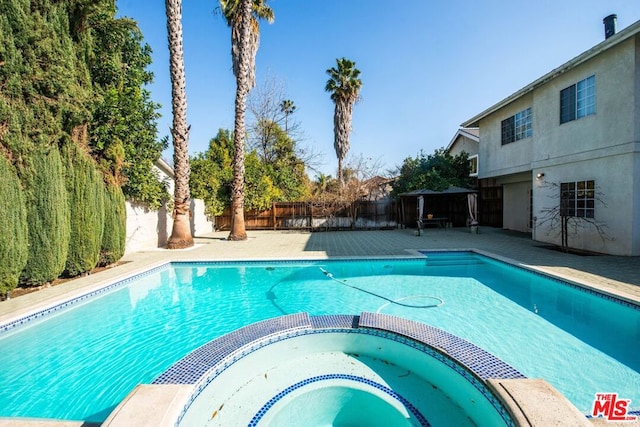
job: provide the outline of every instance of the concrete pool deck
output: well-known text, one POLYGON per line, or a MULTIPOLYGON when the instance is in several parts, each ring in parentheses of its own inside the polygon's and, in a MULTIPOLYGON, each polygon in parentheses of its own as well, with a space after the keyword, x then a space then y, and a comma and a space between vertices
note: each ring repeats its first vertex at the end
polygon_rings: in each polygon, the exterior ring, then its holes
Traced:
MULTIPOLYGON (((492 254, 518 264, 552 274, 573 282, 589 286, 631 301, 640 302, 640 257, 584 256, 563 253, 546 247, 538 242, 533 242, 529 235, 482 227, 479 234, 470 234, 467 229, 427 229, 418 237, 413 229, 327 232, 249 231, 247 241, 237 242, 226 241, 229 232, 216 232, 194 238, 197 246, 186 250, 172 251, 160 249, 129 254, 124 257, 121 265, 6 301, 0 302, 0 324, 70 297, 170 261, 207 260, 312 259, 355 257, 403 257, 415 255, 417 250, 471 249, 492 254)), ((146 403, 133 411, 151 426, 162 412, 146 403)), ((39 425, 66 425, 58 423, 49 424, 40 421, 36 425, 16 420, 0 420, 0 426, 39 425)), ((158 394, 166 400, 177 391, 168 389, 158 394)), ((544 425, 535 416, 522 425, 544 425)), ((527 403, 521 401, 516 404, 530 408, 536 406, 535 399, 527 403)), ((535 396, 535 388, 530 395, 519 390, 518 395, 535 396)), ((548 415, 540 405, 548 403, 539 402, 540 413, 548 415)), ((585 418, 575 421, 584 426, 585 418)))

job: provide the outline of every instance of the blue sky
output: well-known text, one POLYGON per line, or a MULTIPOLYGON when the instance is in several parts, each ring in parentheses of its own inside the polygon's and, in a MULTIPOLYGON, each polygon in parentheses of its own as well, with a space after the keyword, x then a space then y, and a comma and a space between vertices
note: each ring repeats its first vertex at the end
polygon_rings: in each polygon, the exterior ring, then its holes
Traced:
MULTIPOLYGON (((276 16, 273 24, 261 23, 261 39, 256 61, 257 85, 269 78, 279 81, 285 86, 285 97, 293 100, 298 108, 294 115, 304 135, 303 145, 322 155, 321 172, 335 176, 337 164, 333 143, 333 104, 324 89, 327 78, 326 70, 335 65, 336 58, 344 57, 355 61, 363 82, 360 101, 354 108, 349 156, 363 156, 381 164, 381 173, 400 165, 405 158, 447 146, 460 124, 604 39, 603 18, 614 12, 618 17, 618 31, 640 20, 640 3, 636 0, 539 0, 530 2, 453 0, 269 0, 276 16)), ((183 24, 188 107, 187 119, 191 127, 189 145, 191 154, 204 151, 219 128, 233 129, 235 82, 231 69, 230 30, 216 10, 217 1, 185 0, 183 4, 183 24)), ((118 14, 136 20, 153 52, 155 81, 149 88, 154 100, 162 105, 158 136, 170 135, 171 109, 166 20, 163 1, 117 0, 118 14)), ((170 160, 173 152, 169 149, 163 155, 170 160)))

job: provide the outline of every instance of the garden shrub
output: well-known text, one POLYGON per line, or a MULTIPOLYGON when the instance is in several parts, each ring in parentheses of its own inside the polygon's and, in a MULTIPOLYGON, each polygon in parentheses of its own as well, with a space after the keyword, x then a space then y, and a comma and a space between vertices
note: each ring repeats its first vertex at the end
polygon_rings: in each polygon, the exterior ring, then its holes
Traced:
POLYGON ((30 158, 24 170, 25 188, 29 189, 27 194, 28 254, 27 263, 22 273, 21 282, 30 285, 36 285, 52 281, 60 276, 64 269, 67 257, 70 237, 69 218, 69 206, 62 160, 59 151, 54 147, 46 151, 36 151, 30 158))
POLYGON ((17 286, 20 275, 27 262, 28 251, 27 218, 25 198, 20 182, 13 166, 1 153, 0 156, 0 201, 0 230, 4 230, 0 235, 0 299, 17 286))
POLYGON ((116 262, 124 255, 126 235, 126 215, 125 198, 121 188, 115 185, 108 185, 105 194, 105 217, 101 251, 99 264, 103 266, 116 262))
POLYGON ((101 173, 97 170, 95 162, 90 156, 84 153, 74 144, 69 144, 65 150, 67 166, 67 189, 69 197, 71 236, 68 255, 66 261, 65 274, 69 276, 76 276, 89 271, 98 264, 102 242, 104 226, 104 184, 101 173))

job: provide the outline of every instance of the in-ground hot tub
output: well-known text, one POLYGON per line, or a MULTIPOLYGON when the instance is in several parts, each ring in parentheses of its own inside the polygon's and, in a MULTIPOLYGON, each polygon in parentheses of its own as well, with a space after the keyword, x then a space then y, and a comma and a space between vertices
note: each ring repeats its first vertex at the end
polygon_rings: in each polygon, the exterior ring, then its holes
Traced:
POLYGON ((301 425, 435 426, 440 425, 514 425, 511 417, 500 401, 484 383, 489 378, 509 379, 524 378, 518 371, 471 343, 428 325, 382 314, 363 313, 359 316, 308 316, 305 312, 258 322, 221 337, 196 350, 177 363, 155 380, 153 384, 193 384, 193 389, 176 423, 182 426, 200 425, 215 426, 241 425, 256 426, 301 425))

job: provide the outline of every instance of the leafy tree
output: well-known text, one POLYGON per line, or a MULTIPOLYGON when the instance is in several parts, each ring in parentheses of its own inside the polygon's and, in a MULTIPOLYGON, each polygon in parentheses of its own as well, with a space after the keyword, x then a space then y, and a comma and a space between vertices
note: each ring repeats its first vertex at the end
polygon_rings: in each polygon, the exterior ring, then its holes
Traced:
POLYGON ((233 177, 232 163, 233 159, 233 138, 229 130, 220 129, 215 137, 210 140, 209 147, 206 152, 197 154, 189 160, 191 164, 190 187, 193 196, 204 200, 206 214, 213 216, 220 215, 229 204, 231 200, 231 185, 233 177))
POLYGON ((246 100, 249 92, 255 85, 255 56, 258 48, 259 32, 259 23, 258 18, 264 18, 273 21, 273 11, 266 4, 265 0, 220 0, 221 10, 228 24, 231 28, 233 70, 236 80, 235 116, 234 125, 234 152, 232 198, 232 227, 228 240, 246 240, 247 236, 244 221, 244 196, 245 152, 244 148, 246 100))
POLYGON ((142 35, 134 22, 127 19, 113 19, 112 15, 106 15, 94 25, 94 47, 90 62, 94 85, 95 98, 92 118, 89 128, 91 149, 108 181, 122 187, 127 198, 156 209, 169 197, 166 189, 153 172, 154 163, 168 145, 168 139, 157 139, 158 104, 151 102, 149 91, 143 87, 152 82, 153 75, 145 69, 151 64, 151 51, 149 46, 143 43, 142 35))
POLYGON ((457 186, 465 188, 469 188, 472 184, 472 180, 469 176, 470 171, 470 167, 467 153, 464 152, 455 156, 451 156, 443 147, 428 155, 421 151, 415 158, 410 157, 406 158, 400 167, 397 174, 397 178, 394 184, 393 194, 396 195, 415 190, 422 189, 428 189, 436 191, 441 191, 451 186, 457 186))
POLYGON ((26 204, 20 181, 16 175, 14 167, 4 156, 0 154, 0 183, 0 198, 3 202, 0 206, 0 229, 5 230, 0 235, 0 280, 0 300, 4 299, 5 295, 15 288, 18 283, 21 272, 26 265, 28 253, 28 237, 26 204))
MULTIPOLYGON (((308 195, 308 182, 302 162, 298 159, 293 151, 293 143, 286 135, 283 130, 278 127, 279 142, 274 149, 274 156, 269 163, 255 150, 248 153, 245 160, 246 171, 245 176, 245 208, 262 210, 270 207, 273 202, 304 200, 308 195)), ((220 215, 230 202, 233 177, 233 137, 229 131, 220 129, 215 138, 210 141, 209 149, 204 153, 198 153, 191 159, 192 171, 190 183, 192 194, 205 201, 206 212, 210 215, 220 215)))
POLYGON ((312 196, 316 197, 320 196, 325 193, 337 193, 339 190, 339 183, 331 175, 327 175, 323 173, 319 173, 315 178, 315 182, 311 183, 312 189, 312 196))
POLYGON ((175 184, 173 218, 173 226, 171 235, 166 246, 170 249, 179 249, 193 246, 193 238, 191 234, 190 221, 191 214, 190 209, 189 176, 190 172, 188 152, 188 136, 189 130, 186 119, 187 105, 183 50, 183 43, 181 17, 181 0, 165 0, 170 56, 170 70, 172 86, 172 102, 173 122, 171 131, 173 139, 174 153, 175 184))
POLYGON ((359 98, 359 92, 363 82, 359 79, 360 71, 355 66, 355 62, 344 58, 337 59, 337 67, 332 67, 326 71, 330 77, 325 86, 325 91, 331 92, 331 98, 334 103, 334 146, 338 160, 338 169, 337 178, 341 185, 344 185, 343 174, 343 161, 349 149, 349 135, 352 129, 352 116, 353 106, 359 98))
POLYGON ((104 174, 113 176, 118 185, 123 185, 127 197, 158 207, 166 192, 153 176, 153 164, 159 157, 166 143, 156 140, 157 105, 150 101, 149 93, 142 87, 153 78, 145 69, 151 62, 150 48, 142 43, 142 36, 135 23, 128 19, 115 19, 115 0, 36 1, 0 0, 0 32, 2 39, 0 46, 0 122, 0 144, 9 154, 20 171, 35 148, 44 149, 71 140, 78 144, 89 145, 104 174))
POLYGON ((246 200, 245 207, 248 209, 265 210, 270 208, 273 201, 282 200, 282 192, 274 183, 268 172, 268 168, 265 164, 261 162, 255 151, 250 153, 246 156, 245 163, 246 171, 245 196, 246 200))
POLYGON ((265 166, 265 174, 270 177, 275 187, 279 189, 281 194, 277 197, 275 201, 297 201, 305 199, 309 193, 309 183, 308 178, 305 172, 305 163, 300 159, 295 151, 295 142, 279 126, 273 125, 273 142, 271 145, 272 156, 268 159, 263 159, 265 166))
POLYGON ((273 77, 267 76, 262 83, 252 90, 247 100, 247 108, 252 117, 247 126, 247 150, 256 150, 266 163, 271 163, 275 158, 275 145, 283 132, 293 142, 293 150, 296 156, 308 170, 313 170, 318 163, 319 154, 315 152, 313 146, 305 147, 301 146, 302 138, 299 123, 289 117, 297 108, 290 99, 285 99, 284 85, 273 77))
POLYGON ((87 66, 77 58, 75 45, 70 35, 68 2, 54 2, 50 1, 30 2, 11 0, 1 0, 0 5, 0 32, 2 39, 0 50, 0 120, 3 130, 0 134, 0 143, 11 155, 19 169, 23 167, 22 161, 34 151, 35 147, 46 148, 71 135, 72 129, 85 122, 90 116, 90 103, 91 95, 89 81, 86 77, 87 66))
MULTIPOLYGON (((27 202, 27 221, 29 233, 29 249, 27 263, 19 279, 28 286, 54 280, 64 269, 69 249, 69 204, 59 148, 73 146, 84 154, 92 169, 90 181, 122 186, 128 197, 158 207, 167 190, 154 178, 153 165, 166 145, 166 141, 157 141, 157 105, 153 103, 144 87, 153 77, 145 68, 151 63, 150 50, 135 23, 129 19, 115 19, 115 0, 37 0, 0 0, 0 125, 0 155, 10 160, 20 178, 27 202), (102 174, 96 173, 97 164, 102 174)), ((69 176, 75 176, 74 163, 66 165, 69 176)))

